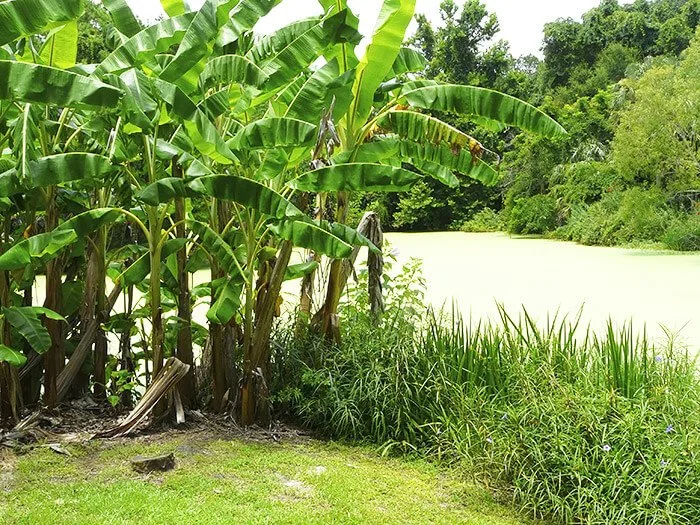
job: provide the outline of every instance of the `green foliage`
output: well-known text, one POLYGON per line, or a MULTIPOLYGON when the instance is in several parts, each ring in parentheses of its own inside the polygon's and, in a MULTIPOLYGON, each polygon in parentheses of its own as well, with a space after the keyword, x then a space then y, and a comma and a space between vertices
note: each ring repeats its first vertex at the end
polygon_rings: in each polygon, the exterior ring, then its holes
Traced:
POLYGON ((668 66, 652 67, 635 83, 631 86, 634 91, 634 102, 622 113, 620 124, 613 142, 613 160, 622 175, 630 182, 654 183, 657 187, 677 190, 697 187, 700 170, 700 158, 697 151, 698 132, 697 127, 700 120, 700 39, 697 39, 685 54, 679 66, 668 66))
POLYGON ((488 207, 476 213, 470 220, 463 223, 459 230, 470 233, 493 232, 503 231, 506 227, 502 214, 488 207))
POLYGON ((657 191, 646 191, 640 188, 633 188, 622 192, 617 191, 605 194, 602 199, 587 207, 574 208, 568 224, 557 232, 558 237, 576 241, 585 244, 606 245, 651 243, 661 241, 670 223, 672 216, 661 193, 657 191))
POLYGON ((536 195, 531 197, 524 197, 517 200, 508 215, 508 230, 513 233, 522 234, 543 234, 553 230, 557 226, 558 218, 558 209, 556 200, 552 197, 547 195, 536 195))
POLYGON ((382 326, 375 327, 360 313, 362 296, 352 296, 342 312, 347 319, 341 347, 332 347, 312 337, 306 341, 283 341, 289 385, 296 395, 285 397, 287 408, 312 427, 329 435, 379 443, 385 452, 417 452, 438 460, 458 463, 463 469, 512 491, 515 501, 533 515, 567 523, 694 523, 700 519, 700 473, 696 467, 700 458, 700 385, 693 360, 670 340, 658 348, 643 337, 637 337, 631 325, 616 328, 611 324, 599 335, 579 326, 578 319, 553 319, 540 325, 524 311, 517 319, 501 309, 501 319, 490 323, 462 320, 458 313, 441 317, 424 313, 420 306, 420 289, 413 266, 403 276, 398 295, 389 290, 388 312, 382 326))
POLYGON ((672 220, 665 233, 662 239, 665 246, 671 250, 684 251, 700 251, 700 216, 696 215, 687 215, 683 214, 672 220))

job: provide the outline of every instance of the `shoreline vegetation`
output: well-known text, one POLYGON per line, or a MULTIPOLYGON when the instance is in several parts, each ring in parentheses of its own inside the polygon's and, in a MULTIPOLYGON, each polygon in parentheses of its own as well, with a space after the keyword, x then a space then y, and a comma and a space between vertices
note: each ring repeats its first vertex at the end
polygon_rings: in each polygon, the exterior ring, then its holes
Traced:
POLYGON ((375 444, 386 454, 415 454, 446 464, 468 476, 503 489, 525 514, 564 523, 696 523, 700 518, 700 376, 697 360, 670 338, 667 344, 653 344, 627 324, 596 333, 579 326, 579 319, 554 318, 537 324, 524 309, 516 316, 500 308, 500 318, 489 322, 466 321, 456 312, 439 314, 424 307, 419 263, 409 263, 387 289, 387 310, 379 327, 366 315, 366 274, 361 274, 342 309, 345 321, 342 347, 332 347, 311 335, 306 339, 284 337, 276 342, 280 376, 288 378, 275 395, 276 403, 289 414, 330 437, 375 444))

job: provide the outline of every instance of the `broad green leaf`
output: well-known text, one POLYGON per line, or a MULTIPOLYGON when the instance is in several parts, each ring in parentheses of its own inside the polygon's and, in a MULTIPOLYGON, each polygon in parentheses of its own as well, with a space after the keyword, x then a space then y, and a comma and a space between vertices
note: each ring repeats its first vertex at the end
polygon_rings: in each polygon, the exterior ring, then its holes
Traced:
POLYGON ((200 77, 200 82, 205 88, 217 83, 232 84, 241 84, 258 87, 262 86, 268 78, 266 74, 252 61, 245 57, 237 55, 226 55, 214 58, 208 61, 200 77))
POLYGON ((167 203, 177 198, 185 198, 198 195, 198 193, 193 191, 188 185, 186 179, 167 177, 159 180, 149 185, 140 191, 136 196, 137 200, 149 205, 154 206, 167 203))
POLYGON ((286 84, 316 61, 330 46, 339 40, 347 29, 344 25, 345 21, 345 13, 340 13, 324 19, 301 34, 264 64, 263 69, 270 79, 266 85, 267 89, 274 89, 286 84))
POLYGON ((230 200, 247 207, 253 208, 261 213, 277 219, 294 218, 302 218, 306 215, 289 201, 273 190, 264 185, 250 179, 235 176, 223 175, 212 175, 198 178, 188 184, 194 191, 223 200, 230 200))
POLYGON ((436 164, 429 161, 424 161, 419 158, 410 159, 412 164, 423 173, 437 180, 450 187, 455 188, 459 186, 459 180, 450 169, 439 164, 436 164))
MULTIPOLYGON (((337 45, 326 54, 327 61, 333 60, 334 58, 338 60, 342 73, 346 72, 356 67, 359 62, 355 53, 355 49, 357 42, 348 41, 337 45)), ((325 13, 339 13, 344 11, 347 13, 346 18, 346 25, 357 32, 359 25, 359 20, 355 14, 350 10, 347 4, 347 0, 318 0, 325 13)))
POLYGON ((21 353, 5 345, 0 345, 0 362, 6 362, 12 366, 18 368, 23 366, 27 362, 27 358, 21 353))
POLYGON ((50 67, 20 62, 0 61, 0 99, 58 105, 63 107, 88 106, 113 108, 118 105, 122 92, 118 89, 103 83, 94 78, 82 76, 77 74, 50 67))
POLYGON ((391 111, 377 123, 381 126, 389 128, 399 136, 420 143, 444 144, 456 151, 467 148, 474 154, 478 155, 484 151, 482 145, 474 138, 447 124, 436 118, 413 111, 391 111))
POLYGON ((234 317, 240 306, 241 302, 241 295, 244 283, 242 279, 238 278, 220 280, 219 286, 214 289, 215 300, 206 315, 208 320, 213 323, 222 325, 226 324, 234 317))
POLYGON ((130 38, 140 32, 142 29, 141 25, 133 14, 125 0, 101 0, 106 9, 110 12, 115 28, 121 33, 130 38))
POLYGON ((288 147, 311 146, 316 142, 317 126, 304 121, 288 118, 272 117, 274 118, 264 118, 253 122, 238 133, 228 144, 235 151, 243 151, 253 149, 259 149, 288 147))
MULTIPOLYGON (((44 187, 73 181, 82 180, 102 179, 108 174, 114 171, 115 167, 108 158, 100 155, 85 153, 68 153, 44 157, 28 163, 28 180, 24 181, 24 186, 28 188, 44 187)), ((12 188, 5 181, 12 179, 17 173, 8 172, 0 175, 0 196, 11 196, 17 191, 5 193, 12 188)))
POLYGON ((270 230, 278 236, 283 239, 291 241, 294 246, 310 249, 336 259, 346 258, 350 256, 353 250, 352 245, 344 241, 332 233, 328 227, 311 221, 307 222, 299 220, 286 220, 278 223, 270 225, 270 230))
POLYGON ((78 48, 78 29, 76 20, 69 22, 59 30, 53 31, 42 47, 40 54, 41 61, 45 65, 62 69, 67 69, 73 67, 76 63, 78 48))
MULTIPOLYGON (((348 151, 342 151, 333 157, 334 164, 345 164, 351 161, 362 163, 373 163, 392 164, 392 160, 398 159, 399 153, 399 138, 391 136, 363 143, 357 146, 354 150, 348 151)), ((397 160, 396 165, 401 165, 397 160)))
POLYGON ((41 33, 53 26, 79 18, 84 8, 84 0, 5 0, 0 3, 0 46, 8 43, 21 37, 41 33))
MULTIPOLYGON (((17 169, 13 168, 0 174, 0 197, 7 197, 22 193, 26 188, 22 183, 19 175, 17 169)), ((28 167, 26 172, 29 172, 28 167)))
POLYGON ((195 15, 194 13, 187 13, 178 17, 167 19, 146 28, 136 34, 110 54, 97 68, 95 73, 99 76, 108 73, 119 73, 133 67, 139 67, 151 59, 157 54, 167 52, 172 46, 181 42, 195 15))
POLYGON ((312 28, 320 24, 322 17, 313 17, 294 22, 277 30, 271 34, 264 36, 257 41, 250 50, 246 53, 246 57, 255 63, 259 64, 271 59, 297 39, 300 36, 312 28))
POLYGON ((347 110, 352 100, 352 87, 354 80, 354 71, 349 72, 343 75, 340 74, 340 67, 337 59, 333 59, 318 70, 314 71, 312 75, 304 81, 300 88, 287 103, 288 108, 285 116, 299 119, 316 124, 321 120, 323 114, 330 106, 335 97, 334 119, 338 120, 347 110))
POLYGON ((78 236, 75 231, 69 230, 55 230, 55 231, 34 236, 19 242, 13 246, 0 256, 0 270, 13 270, 26 267, 35 262, 40 262, 44 263, 56 257, 62 250, 71 245, 78 240, 78 236))
POLYGON ((312 261, 310 262, 293 265, 288 266, 285 272, 284 280, 286 281, 293 280, 304 277, 312 273, 319 267, 319 263, 316 261, 312 261))
POLYGON ((65 321, 63 317, 49 309, 30 307, 11 307, 3 309, 3 313, 6 319, 24 338, 38 354, 42 354, 49 350, 51 343, 50 335, 40 320, 39 315, 45 315, 51 319, 65 321))
POLYGON ((154 78, 154 86, 164 101, 168 104, 172 111, 183 123, 188 135, 199 152, 220 164, 230 164, 237 159, 222 139, 218 131, 208 118, 180 88, 174 85, 154 78))
MULTIPOLYGON (((127 288, 136 285, 145 281, 150 272, 150 253, 145 253, 115 279, 115 283, 119 284, 123 288, 127 288)), ((164 243, 161 253, 161 259, 164 260, 183 248, 187 244, 187 239, 170 239, 164 243)))
POLYGON ((173 17, 179 16, 187 12, 187 8, 185 4, 184 0, 160 0, 161 5, 168 16, 173 17))
POLYGON ((198 236, 198 243, 221 268, 225 269, 230 276, 240 275, 239 265, 238 260, 234 251, 228 243, 216 232, 210 228, 207 224, 197 221, 188 221, 188 226, 193 233, 198 236))
POLYGON ((239 0, 205 0, 204 4, 196 13, 182 40, 175 56, 160 74, 160 78, 168 82, 176 84, 187 93, 191 93, 197 86, 197 80, 204 67, 204 60, 211 55, 219 29, 223 26, 228 19, 230 10, 237 4, 239 0))
MULTIPOLYGON (((439 165, 474 179, 486 185, 493 185, 500 181, 500 175, 498 171, 483 161, 472 156, 468 149, 462 149, 457 152, 446 146, 427 143, 421 144, 402 140, 399 144, 399 153, 402 159, 414 159, 416 165, 420 168, 427 162, 439 165)), ((440 179, 444 184, 454 185, 451 177, 445 180, 440 179)), ((439 177, 441 173, 429 173, 435 178, 439 177)))
MULTIPOLYGON (((321 226, 346 243, 358 247, 364 246, 374 253, 381 253, 380 248, 374 245, 368 238, 361 234, 355 229, 340 223, 331 223, 326 221, 322 221, 321 226)), ((307 222, 312 220, 307 218, 307 222)))
POLYGON ((428 62, 424 55, 418 51, 410 48, 402 47, 399 52, 389 74, 387 75, 387 79, 391 79, 407 73, 415 73, 423 71, 427 67, 428 62))
POLYGON ((124 216, 121 210, 116 208, 97 208, 81 213, 59 225, 54 232, 65 231, 73 231, 80 238, 85 237, 102 227, 114 224, 124 216))
POLYGON ((350 163, 333 165, 308 172, 289 182, 289 186, 298 190, 310 192, 362 191, 371 192, 391 192, 408 191, 414 183, 423 178, 418 174, 404 169, 382 164, 364 163, 350 163))
POLYGON ((452 85, 437 85, 424 87, 408 92, 403 95, 408 104, 415 107, 463 115, 467 117, 474 116, 494 120, 548 137, 553 137, 565 135, 566 131, 561 125, 542 111, 527 103, 514 97, 489 89, 470 86, 452 85))
POLYGON ((391 70, 403 42, 407 28, 413 17, 415 6, 415 0, 384 0, 372 40, 358 66, 353 92, 355 97, 347 115, 349 133, 354 134, 358 128, 363 126, 371 113, 375 92, 391 70))
POLYGON ((136 69, 130 69, 122 73, 119 77, 107 75, 106 80, 118 86, 125 93, 121 100, 121 107, 124 115, 128 123, 138 127, 143 131, 149 131, 156 123, 156 119, 158 107, 154 97, 152 83, 148 77, 142 72, 136 69), (110 80, 114 78, 113 82, 110 80))

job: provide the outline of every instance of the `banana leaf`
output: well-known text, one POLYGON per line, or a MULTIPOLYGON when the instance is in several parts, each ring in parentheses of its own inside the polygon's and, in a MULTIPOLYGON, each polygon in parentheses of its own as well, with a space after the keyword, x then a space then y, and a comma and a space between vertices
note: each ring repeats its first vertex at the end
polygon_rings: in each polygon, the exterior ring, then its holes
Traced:
POLYGON ((467 117, 472 116, 494 120, 551 138, 566 135, 566 130, 558 123, 544 112, 529 104, 512 96, 488 89, 479 87, 455 85, 435 85, 420 88, 407 92, 403 96, 408 104, 415 107, 463 115, 467 117))
POLYGON ((0 46, 11 42, 21 37, 44 32, 49 29, 66 22, 79 18, 84 9, 84 0, 8 0, 0 2, 0 46))
POLYGON ((26 63, 0 60, 0 99, 58 105, 64 107, 86 106, 112 108, 116 107, 122 94, 120 90, 101 82, 97 79, 46 66, 26 63))
POLYGON ((382 164, 368 163, 350 163, 332 165, 308 172, 289 182, 289 186, 298 190, 312 192, 360 191, 371 192, 396 192, 407 191, 418 181, 422 179, 421 175, 404 169, 382 164))

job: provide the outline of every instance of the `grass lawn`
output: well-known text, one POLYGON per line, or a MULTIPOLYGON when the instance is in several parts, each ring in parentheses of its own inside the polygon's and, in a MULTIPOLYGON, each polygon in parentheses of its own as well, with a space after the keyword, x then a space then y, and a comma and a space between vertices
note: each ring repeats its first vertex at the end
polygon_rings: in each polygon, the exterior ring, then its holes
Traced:
POLYGON ((86 445, 66 445, 70 458, 42 446, 22 455, 0 450, 0 519, 1 523, 52 524, 139 524, 304 523, 460 523, 498 525, 514 525, 527 523, 496 502, 484 489, 461 481, 425 461, 381 458, 371 450, 308 440, 288 444, 264 443, 219 438, 195 434, 117 442, 90 442, 86 445), (131 470, 130 459, 138 455, 155 455, 175 452, 177 464, 173 471, 148 475, 137 474, 131 470))

